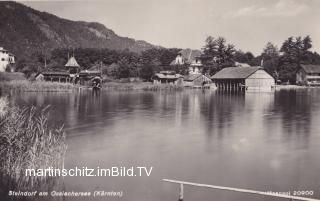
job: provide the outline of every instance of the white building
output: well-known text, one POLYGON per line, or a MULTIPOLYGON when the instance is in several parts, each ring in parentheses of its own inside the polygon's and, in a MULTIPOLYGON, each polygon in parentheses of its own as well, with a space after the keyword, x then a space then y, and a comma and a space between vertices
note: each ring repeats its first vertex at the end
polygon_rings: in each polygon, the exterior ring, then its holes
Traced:
POLYGON ((0 47, 0 72, 4 72, 9 64, 11 64, 15 63, 15 58, 13 54, 9 53, 9 51, 4 49, 3 47, 0 47))
POLYGON ((188 66, 189 74, 197 74, 201 73, 202 69, 202 64, 200 59, 199 59, 201 55, 201 51, 198 50, 184 49, 180 51, 175 59, 169 64, 172 65, 186 65, 188 66))

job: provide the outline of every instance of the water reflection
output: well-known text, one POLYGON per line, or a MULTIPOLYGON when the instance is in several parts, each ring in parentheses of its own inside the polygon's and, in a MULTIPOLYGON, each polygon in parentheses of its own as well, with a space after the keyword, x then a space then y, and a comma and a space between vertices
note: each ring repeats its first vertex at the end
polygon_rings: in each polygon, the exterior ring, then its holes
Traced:
MULTIPOLYGON (((68 134, 67 168, 79 165, 106 167, 117 164, 132 166, 136 164, 152 165, 155 169, 150 178, 65 178, 66 188, 70 190, 115 189, 123 189, 127 195, 121 200, 172 200, 177 198, 177 189, 161 182, 161 178, 174 178, 196 182, 261 190, 283 191, 305 189, 316 190, 320 185, 320 177, 317 173, 320 167, 320 163, 317 157, 320 150, 320 112, 320 100, 319 89, 295 91, 277 91, 273 93, 224 93, 212 91, 190 90, 179 92, 117 92, 101 91, 101 95, 87 92, 56 94, 18 94, 12 97, 18 104, 51 105, 53 116, 51 122, 56 124, 64 121, 68 134)), ((214 199, 221 200, 269 200, 271 199, 230 193, 188 188, 185 195, 187 200, 200 199, 204 201, 214 199)), ((319 197, 319 191, 315 191, 315 197, 319 197)))

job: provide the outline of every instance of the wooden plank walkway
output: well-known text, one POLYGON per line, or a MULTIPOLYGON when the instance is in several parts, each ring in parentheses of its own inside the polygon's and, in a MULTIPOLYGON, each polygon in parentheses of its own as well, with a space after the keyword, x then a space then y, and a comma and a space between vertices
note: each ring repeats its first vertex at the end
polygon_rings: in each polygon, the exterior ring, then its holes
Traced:
POLYGON ((186 185, 198 187, 202 187, 216 189, 229 191, 245 193, 252 194, 267 196, 275 197, 284 198, 292 200, 314 201, 320 201, 319 199, 310 198, 295 196, 288 195, 276 193, 265 192, 252 190, 236 188, 220 186, 204 184, 189 182, 176 180, 168 179, 163 179, 163 181, 171 183, 179 184, 180 185, 180 189, 179 200, 182 201, 183 199, 183 185, 186 185))

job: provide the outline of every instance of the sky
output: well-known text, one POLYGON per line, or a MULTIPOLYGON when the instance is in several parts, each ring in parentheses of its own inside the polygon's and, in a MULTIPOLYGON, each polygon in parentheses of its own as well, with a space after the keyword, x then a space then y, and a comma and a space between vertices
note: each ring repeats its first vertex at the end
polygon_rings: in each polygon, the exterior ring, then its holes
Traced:
POLYGON ((144 40, 153 44, 168 47, 200 49, 204 46, 204 42, 207 36, 211 36, 216 37, 221 36, 226 38, 227 42, 235 45, 237 49, 245 51, 250 51, 256 55, 260 54, 268 41, 272 42, 280 48, 282 43, 290 36, 303 36, 310 35, 313 42, 313 51, 320 52, 320 0, 71 0, 67 1, 59 0, 52 1, 43 0, 31 1, 27 0, 23 1, 19 0, 24 4, 41 11, 45 11, 70 20, 92 21, 101 23, 114 31, 119 35, 133 38, 137 40, 144 40))

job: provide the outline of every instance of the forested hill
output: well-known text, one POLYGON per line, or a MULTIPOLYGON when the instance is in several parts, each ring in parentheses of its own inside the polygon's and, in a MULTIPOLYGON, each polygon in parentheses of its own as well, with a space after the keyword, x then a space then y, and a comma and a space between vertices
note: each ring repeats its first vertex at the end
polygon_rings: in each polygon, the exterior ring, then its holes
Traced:
POLYGON ((105 27, 104 25, 94 22, 73 21, 60 18, 54 15, 44 12, 38 11, 19 3, 13 2, 0 2, 0 47, 4 47, 20 58, 26 58, 36 52, 49 52, 53 49, 60 48, 71 48, 75 47, 88 48, 106 48, 114 50, 122 50, 127 49, 134 52, 140 52, 149 49, 154 48, 155 46, 144 41, 138 41, 130 38, 118 36, 115 32, 105 27))

